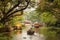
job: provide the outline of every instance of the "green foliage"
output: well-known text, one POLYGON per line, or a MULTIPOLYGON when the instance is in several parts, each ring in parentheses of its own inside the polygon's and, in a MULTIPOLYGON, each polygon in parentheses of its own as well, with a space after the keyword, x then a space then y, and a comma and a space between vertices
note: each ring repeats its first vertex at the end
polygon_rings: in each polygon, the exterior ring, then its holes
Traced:
POLYGON ((52 12, 53 15, 58 19, 60 19, 60 18, 59 14, 60 16, 59 12, 60 14, 59 8, 60 10, 60 0, 43 0, 45 1, 42 0, 40 4, 36 10, 38 12, 44 12, 49 11, 47 12, 52 12), (52 1, 54 2, 51 2, 52 1))
POLYGON ((47 12, 40 13, 39 11, 39 13, 35 11, 31 11, 33 12, 30 12, 30 14, 28 18, 32 21, 34 22, 37 21, 46 23, 48 25, 52 25, 56 23, 57 22, 57 18, 50 12, 47 11, 47 12))
POLYGON ((0 22, 0 28, 4 27, 3 26, 2 22, 1 24, 0 22))
POLYGON ((40 18, 43 23, 44 21, 47 25, 51 25, 49 24, 54 25, 57 27, 58 25, 60 28, 60 20, 59 22, 60 18, 60 10, 59 12, 60 8, 60 0, 41 0, 40 2, 40 6, 39 4, 36 10, 38 14, 39 12, 41 14, 41 18, 40 18), (48 13, 45 12, 50 12, 48 13))
MULTIPOLYGON (((18 14, 18 13, 15 12, 19 12, 25 10, 28 6, 30 1, 31 0, 0 0, 0 23, 4 24, 9 21, 10 21, 10 19, 14 18, 11 16, 19 16, 23 15, 23 12, 18 14), (15 15, 16 14, 18 15, 15 15)), ((19 18, 19 20, 20 20, 20 19, 19 18)))
POLYGON ((17 16, 13 18, 10 22, 11 25, 14 25, 14 23, 19 21, 20 22, 21 22, 25 19, 21 16, 17 16))
POLYGON ((28 16, 30 17, 26 17, 29 19, 34 22, 36 21, 40 21, 40 17, 39 13, 35 12, 37 11, 34 11, 30 12, 28 16))
POLYGON ((51 14, 53 13, 47 12, 43 12, 40 16, 40 18, 42 22, 54 24, 57 20, 54 15, 51 14))
POLYGON ((60 38, 59 39, 60 36, 57 35, 60 35, 56 33, 59 31, 60 31, 60 28, 56 28, 57 30, 58 31, 53 30, 55 31, 49 30, 53 27, 41 27, 39 31, 40 34, 44 34, 46 39, 47 40, 59 40, 60 38))

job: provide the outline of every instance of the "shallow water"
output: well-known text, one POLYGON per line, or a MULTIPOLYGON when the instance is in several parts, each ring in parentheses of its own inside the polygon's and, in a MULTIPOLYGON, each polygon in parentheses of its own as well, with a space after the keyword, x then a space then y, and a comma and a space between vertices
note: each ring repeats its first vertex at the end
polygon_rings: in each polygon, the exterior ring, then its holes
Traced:
POLYGON ((38 35, 40 34, 36 33, 33 35, 27 35, 27 34, 26 30, 24 33, 24 30, 21 34, 19 31, 15 32, 5 33, 0 33, 0 40, 43 40, 43 36, 41 36, 42 34, 40 36, 38 35))
POLYGON ((35 35, 27 35, 27 30, 28 30, 32 27, 31 24, 26 24, 25 26, 27 27, 21 31, 23 32, 21 34, 20 30, 15 31, 11 32, 4 33, 0 33, 0 40, 45 40, 44 35, 43 34, 35 33, 33 34, 35 35))

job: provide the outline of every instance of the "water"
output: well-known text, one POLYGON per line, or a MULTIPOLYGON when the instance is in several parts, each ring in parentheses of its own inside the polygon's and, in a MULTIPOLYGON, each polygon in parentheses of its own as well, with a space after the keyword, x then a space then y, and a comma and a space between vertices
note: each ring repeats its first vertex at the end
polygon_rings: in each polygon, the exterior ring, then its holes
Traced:
POLYGON ((21 34, 18 30, 18 32, 14 32, 6 33, 0 33, 0 40, 44 40, 44 37, 41 33, 40 37, 39 35, 40 34, 36 33, 33 35, 27 35, 27 32, 26 31, 22 33, 21 34))
POLYGON ((12 37, 13 36, 9 33, 0 33, 0 40, 10 40, 12 37))
POLYGON ((0 40, 45 40, 44 35, 43 34, 35 33, 33 34, 35 35, 27 35, 27 30, 28 30, 33 26, 29 25, 24 25, 27 27, 21 31, 23 32, 21 34, 20 30, 14 31, 12 32, 0 33, 0 40))

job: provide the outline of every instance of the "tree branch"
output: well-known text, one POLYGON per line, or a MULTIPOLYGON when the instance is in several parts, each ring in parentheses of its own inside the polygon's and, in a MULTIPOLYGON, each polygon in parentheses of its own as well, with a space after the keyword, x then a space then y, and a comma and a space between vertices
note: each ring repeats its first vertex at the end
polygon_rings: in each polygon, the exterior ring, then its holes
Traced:
POLYGON ((20 14, 15 14, 14 16, 14 14, 10 16, 9 15, 9 19, 11 17, 19 16, 23 15, 23 11, 22 10, 20 14))
POLYGON ((15 14, 17 15, 10 16, 10 17, 21 16, 23 14, 15 14))
POLYGON ((14 9, 18 6, 20 6, 18 5, 22 2, 20 1, 19 0, 18 4, 14 5, 14 7, 12 7, 6 14, 8 15, 12 10, 13 12, 13 8, 14 9))
POLYGON ((52 14, 56 17, 55 18, 59 19, 59 16, 57 16, 58 13, 54 10, 52 10, 52 14))
MULTIPOLYGON (((14 12, 12 12, 14 8, 16 8, 21 2, 14 6, 13 8, 10 9, 6 14, 8 14, 0 20, 0 22, 2 22, 5 23, 9 19, 9 17, 15 13, 21 11, 25 10, 28 7, 30 1, 26 1, 27 2, 27 5, 25 7, 19 10, 15 10, 14 12), (10 12, 11 12, 11 13, 10 12), (9 13, 10 13, 10 14, 9 13)), ((23 13, 21 13, 21 16, 23 13)))
POLYGON ((12 15, 17 12, 25 10, 28 6, 29 4, 29 2, 28 1, 26 6, 24 6, 26 7, 19 10, 17 10, 11 13, 6 17, 8 17, 12 15))

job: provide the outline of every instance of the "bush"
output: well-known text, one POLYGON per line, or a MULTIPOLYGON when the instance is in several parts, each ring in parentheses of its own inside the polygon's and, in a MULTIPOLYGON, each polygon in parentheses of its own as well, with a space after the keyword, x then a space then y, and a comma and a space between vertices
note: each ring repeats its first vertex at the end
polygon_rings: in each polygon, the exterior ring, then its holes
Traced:
POLYGON ((56 28, 57 30, 58 31, 52 30, 54 31, 50 30, 52 28, 50 27, 41 27, 39 31, 40 34, 44 34, 46 39, 47 40, 57 40, 58 39, 59 40, 60 39, 60 35, 59 37, 60 34, 58 34, 57 33, 60 29, 56 28))

